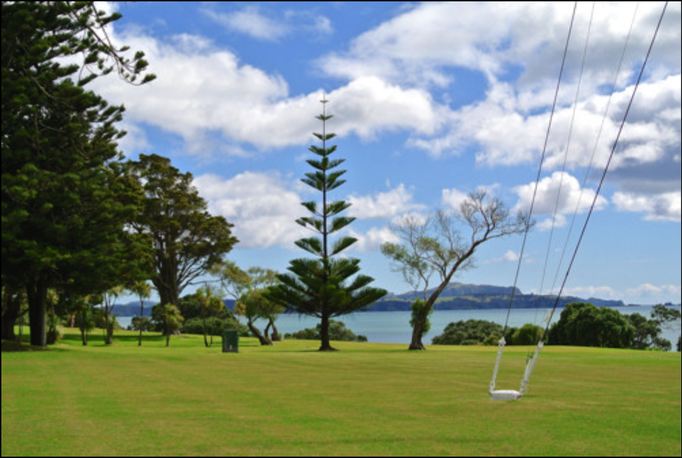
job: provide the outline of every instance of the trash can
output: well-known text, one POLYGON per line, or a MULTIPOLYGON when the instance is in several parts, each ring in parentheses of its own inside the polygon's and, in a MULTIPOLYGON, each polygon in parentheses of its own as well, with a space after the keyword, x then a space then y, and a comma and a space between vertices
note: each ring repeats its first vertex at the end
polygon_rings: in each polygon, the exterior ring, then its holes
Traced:
POLYGON ((237 330, 225 330, 222 335, 222 352, 231 352, 238 353, 239 337, 237 330))

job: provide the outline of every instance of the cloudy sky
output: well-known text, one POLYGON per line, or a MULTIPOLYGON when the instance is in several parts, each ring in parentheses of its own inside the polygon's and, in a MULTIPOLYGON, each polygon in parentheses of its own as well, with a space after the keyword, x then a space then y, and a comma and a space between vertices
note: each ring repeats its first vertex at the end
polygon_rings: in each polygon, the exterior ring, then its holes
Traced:
MULTIPOLYGON (((171 158, 175 166, 194 175, 197 188, 213 210, 233 223, 240 243, 229 257, 245 268, 255 265, 284 271, 292 258, 306 255, 292 244, 302 235, 294 220, 305 213, 299 202, 318 197, 301 183, 314 133, 320 131, 320 100, 325 93, 332 118, 327 130, 336 133, 337 157, 346 158, 347 181, 332 197, 353 202, 349 214, 358 218, 349 231, 360 240, 352 249, 365 273, 376 278, 375 284, 397 293, 410 289, 379 252, 380 243, 396 240, 388 224, 405 215, 425 215, 440 208, 455 211, 466 193, 483 187, 504 200, 511 209, 529 209, 572 12, 573 3, 228 2, 123 2, 102 5, 124 14, 110 33, 115 41, 145 52, 157 80, 140 88, 126 85, 114 77, 98 80, 96 89, 112 102, 126 104, 124 127, 129 133, 120 146, 129 158, 154 152, 171 158)), ((645 73, 567 287, 570 294, 623 300, 629 303, 680 302, 681 139, 680 2, 670 3, 645 73)), ((538 224, 530 236, 518 286, 525 292, 550 292, 555 276, 563 277, 565 266, 557 267, 565 244, 570 252, 588 211, 663 6, 663 2, 579 3, 533 216, 538 224), (548 265, 545 283, 541 280, 544 264, 548 265)), ((476 267, 456 279, 468 283, 512 285, 522 239, 518 237, 492 242, 478 252, 476 267)))

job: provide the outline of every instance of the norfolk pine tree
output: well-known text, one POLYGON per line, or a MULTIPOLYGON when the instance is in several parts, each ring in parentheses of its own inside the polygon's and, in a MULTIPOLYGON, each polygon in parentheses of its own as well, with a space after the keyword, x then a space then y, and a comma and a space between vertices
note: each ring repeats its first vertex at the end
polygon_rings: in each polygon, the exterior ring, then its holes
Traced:
POLYGON ((374 280, 367 275, 356 275, 360 270, 358 259, 337 257, 341 252, 355 243, 357 239, 350 237, 342 237, 332 244, 330 238, 334 234, 351 224, 355 218, 338 216, 351 205, 343 200, 331 201, 329 193, 343 184, 345 180, 340 179, 346 170, 335 170, 345 159, 330 159, 337 146, 327 147, 327 142, 336 136, 332 133, 326 134, 326 122, 334 116, 326 114, 327 99, 322 99, 323 113, 315 118, 322 120, 322 133, 313 133, 322 143, 322 147, 312 146, 308 149, 319 158, 306 160, 315 171, 306 174, 303 182, 321 193, 322 205, 315 201, 301 202, 311 215, 297 220, 300 225, 318 235, 298 240, 296 245, 314 256, 314 259, 296 259, 291 261, 288 270, 292 273, 279 275, 281 283, 270 288, 266 293, 267 298, 301 314, 321 318, 321 342, 320 351, 332 351, 329 333, 330 319, 361 310, 385 295, 387 291, 367 286, 374 280))

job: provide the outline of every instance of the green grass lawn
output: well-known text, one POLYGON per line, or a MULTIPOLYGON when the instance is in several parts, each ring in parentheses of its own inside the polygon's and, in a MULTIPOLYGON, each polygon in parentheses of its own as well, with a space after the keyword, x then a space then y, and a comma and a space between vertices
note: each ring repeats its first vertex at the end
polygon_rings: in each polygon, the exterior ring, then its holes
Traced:
MULTIPOLYGON (((93 333, 91 345, 82 348, 77 334, 67 329, 65 339, 48 351, 10 352, 2 353, 2 455, 278 455, 521 455, 624 455, 681 456, 680 354, 545 346, 524 399, 514 402, 492 402, 487 394, 497 347, 431 347, 425 352, 408 352, 405 345, 337 343, 338 353, 318 353, 318 342, 286 341, 269 348, 258 346, 254 339, 241 339, 239 354, 222 354, 219 340, 208 350, 199 336, 172 337, 169 349, 161 337, 147 335, 140 349, 134 333, 118 332, 114 345, 106 348, 93 333)), ((498 379, 497 389, 519 389, 526 349, 507 347, 498 379)))

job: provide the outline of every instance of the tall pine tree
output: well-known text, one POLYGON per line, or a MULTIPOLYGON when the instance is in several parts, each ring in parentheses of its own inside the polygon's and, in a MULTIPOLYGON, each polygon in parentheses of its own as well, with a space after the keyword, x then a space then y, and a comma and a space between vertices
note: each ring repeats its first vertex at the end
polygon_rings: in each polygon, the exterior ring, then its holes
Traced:
POLYGON ((326 132, 326 123, 334 116, 326 114, 326 98, 322 98, 323 113, 315 118, 322 120, 322 133, 313 133, 322 143, 322 147, 312 146, 308 149, 318 157, 307 161, 314 171, 306 174, 303 182, 320 192, 322 199, 321 206, 315 201, 301 202, 311 216, 300 218, 295 222, 314 232, 316 236, 297 240, 296 245, 313 255, 314 259, 296 259, 291 261, 288 270, 292 273, 280 275, 281 284, 271 287, 266 295, 272 301, 305 315, 318 317, 321 321, 321 352, 334 350, 330 344, 329 329, 331 318, 348 314, 361 310, 385 295, 387 291, 368 286, 374 279, 365 275, 356 275, 360 270, 358 259, 337 257, 342 252, 358 240, 351 237, 341 237, 332 244, 331 236, 351 224, 355 218, 339 215, 351 206, 344 200, 331 201, 329 193, 346 182, 342 178, 346 170, 334 170, 346 160, 329 158, 336 150, 336 145, 327 147, 327 142, 336 136, 326 132))

